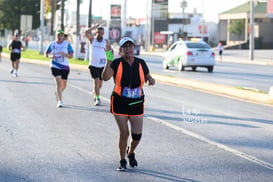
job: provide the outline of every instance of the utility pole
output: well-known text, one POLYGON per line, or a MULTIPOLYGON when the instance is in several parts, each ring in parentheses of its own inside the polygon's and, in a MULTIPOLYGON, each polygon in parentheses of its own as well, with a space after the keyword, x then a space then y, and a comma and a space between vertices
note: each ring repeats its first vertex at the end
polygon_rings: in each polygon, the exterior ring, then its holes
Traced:
POLYGON ((90 0, 89 3, 89 7, 88 20, 88 27, 91 27, 92 23, 92 0, 90 0))
POLYGON ((55 18, 56 6, 56 0, 51 0, 51 28, 50 33, 53 38, 54 36, 54 22, 55 18))
POLYGON ((61 29, 64 30, 64 0, 61 0, 61 29))
POLYGON ((127 0, 124 0, 123 13, 122 24, 122 28, 125 28, 127 24, 127 0))
POLYGON ((145 48, 146 52, 147 50, 148 52, 151 45, 151 37, 152 31, 151 33, 152 27, 152 18, 150 17, 154 16, 151 14, 153 13, 152 8, 153 1, 151 0, 147 0, 146 3, 147 12, 146 19, 146 33, 145 48))
POLYGON ((44 50, 43 51, 43 47, 44 31, 44 0, 40 0, 40 34, 41 32, 40 41, 40 54, 43 54, 44 50))
POLYGON ((76 15, 76 42, 75 51, 74 58, 75 58, 77 59, 79 55, 79 40, 80 24, 80 0, 77 0, 77 4, 76 15))
POLYGON ((182 9, 182 38, 186 38, 183 36, 185 35, 184 32, 185 16, 185 9, 187 6, 187 2, 184 0, 183 0, 180 5, 180 6, 182 9))
POLYGON ((254 42, 254 0, 250 0, 250 25, 249 30, 250 28, 249 37, 249 59, 252 60, 254 59, 254 45, 255 47, 254 42))

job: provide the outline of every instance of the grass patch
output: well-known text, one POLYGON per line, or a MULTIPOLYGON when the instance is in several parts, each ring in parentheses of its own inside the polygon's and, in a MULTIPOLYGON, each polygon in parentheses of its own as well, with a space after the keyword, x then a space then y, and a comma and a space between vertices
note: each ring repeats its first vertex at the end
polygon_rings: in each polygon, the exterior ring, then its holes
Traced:
MULTIPOLYGON (((36 50, 27 49, 27 50, 21 52, 21 58, 23 58, 35 60, 48 61, 48 62, 51 61, 50 59, 46 57, 42 54, 38 53, 40 52, 36 50)), ((71 58, 73 59, 69 59, 69 63, 71 64, 88 65, 89 65, 89 62, 84 60, 77 59, 71 58)), ((3 52, 9 54, 10 52, 7 48, 3 48, 3 52)))
POLYGON ((257 93, 267 94, 269 93, 261 90, 255 89, 257 88, 243 87, 235 87, 238 89, 242 90, 246 90, 251 91, 257 93))

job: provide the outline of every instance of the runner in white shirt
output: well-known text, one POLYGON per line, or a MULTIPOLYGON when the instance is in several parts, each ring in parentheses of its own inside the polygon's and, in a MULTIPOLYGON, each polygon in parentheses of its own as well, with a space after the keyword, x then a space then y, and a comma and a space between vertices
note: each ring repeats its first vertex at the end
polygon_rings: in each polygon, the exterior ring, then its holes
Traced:
POLYGON ((63 30, 59 30, 56 32, 57 40, 50 43, 45 51, 45 55, 46 57, 50 57, 52 59, 50 64, 52 75, 54 76, 56 83, 56 89, 55 93, 57 101, 57 107, 61 107, 63 106, 62 99, 62 93, 65 89, 67 84, 67 79, 70 71, 68 58, 72 58, 73 56, 73 50, 69 42, 65 40, 64 39, 64 32, 63 30))
POLYGON ((95 102, 94 105, 97 106, 101 104, 100 95, 100 90, 102 86, 103 81, 101 77, 102 73, 103 70, 106 63, 106 57, 105 53, 106 45, 110 43, 105 39, 103 38, 104 32, 104 28, 99 26, 98 22, 97 24, 92 27, 89 27, 85 32, 86 37, 90 42, 89 51, 90 49, 89 60, 89 68, 91 76, 92 77, 94 81, 93 88, 94 98, 93 98, 95 102), (97 29, 95 35, 92 34, 92 30, 95 30, 93 29, 97 29))

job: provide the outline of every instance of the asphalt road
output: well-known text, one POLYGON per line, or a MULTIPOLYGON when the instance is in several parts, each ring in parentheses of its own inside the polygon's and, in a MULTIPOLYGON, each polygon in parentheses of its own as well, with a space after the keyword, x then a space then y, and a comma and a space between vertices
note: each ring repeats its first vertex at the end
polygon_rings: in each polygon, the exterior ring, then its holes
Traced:
POLYGON ((273 132, 272 107, 244 102, 188 89, 166 85, 158 83, 152 87, 145 86, 146 100, 146 108, 143 138, 136 154, 139 164, 138 169, 129 169, 128 172, 122 173, 114 171, 118 164, 118 152, 117 145, 118 129, 112 116, 109 112, 109 98, 113 85, 112 81, 105 82, 102 91, 103 106, 97 107, 93 106, 91 93, 92 83, 87 69, 72 70, 70 76, 67 89, 64 94, 64 108, 57 108, 54 93, 54 83, 47 66, 26 63, 22 62, 19 73, 19 77, 15 78, 9 74, 9 61, 2 61, 0 65, 0 169, 0 181, 28 182, 71 181, 75 182, 96 181, 172 181, 191 182, 200 181, 204 182, 219 181, 223 182, 240 181, 271 181, 273 177, 273 166, 272 145, 273 132))

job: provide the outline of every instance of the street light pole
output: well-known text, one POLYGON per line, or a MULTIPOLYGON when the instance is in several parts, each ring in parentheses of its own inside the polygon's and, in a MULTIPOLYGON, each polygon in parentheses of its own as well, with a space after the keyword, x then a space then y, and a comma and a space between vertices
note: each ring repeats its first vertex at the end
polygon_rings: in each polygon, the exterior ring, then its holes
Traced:
POLYGON ((44 0, 40 0, 40 34, 41 32, 40 41, 40 54, 43 54, 43 50, 44 52, 43 48, 44 32, 44 0))
POLYGON ((88 15, 89 13, 88 18, 88 27, 91 27, 92 23, 92 0, 90 0, 89 3, 89 10, 88 15))
POLYGON ((184 28, 185 20, 184 22, 185 18, 185 14, 184 10, 187 6, 187 2, 184 0, 183 0, 180 5, 180 6, 182 9, 182 36, 184 39, 184 28))
POLYGON ((76 11, 76 42, 75 51, 74 58, 76 58, 77 59, 79 55, 79 43, 80 35, 79 37, 80 29, 80 0, 77 0, 76 11))
POLYGON ((146 35, 145 48, 146 52, 147 50, 148 52, 151 45, 151 33, 152 35, 151 30, 152 28, 150 27, 152 26, 151 23, 152 22, 151 17, 153 12, 152 9, 152 2, 153 4, 152 0, 147 0, 146 3, 147 12, 146 19, 146 35))
POLYGON ((64 0, 61 0, 61 29, 64 30, 64 0))
POLYGON ((122 23, 122 28, 125 28, 127 24, 127 0, 124 0, 123 12, 122 23))
POLYGON ((250 25, 249 40, 249 59, 252 60, 254 59, 254 0, 250 0, 250 25))

